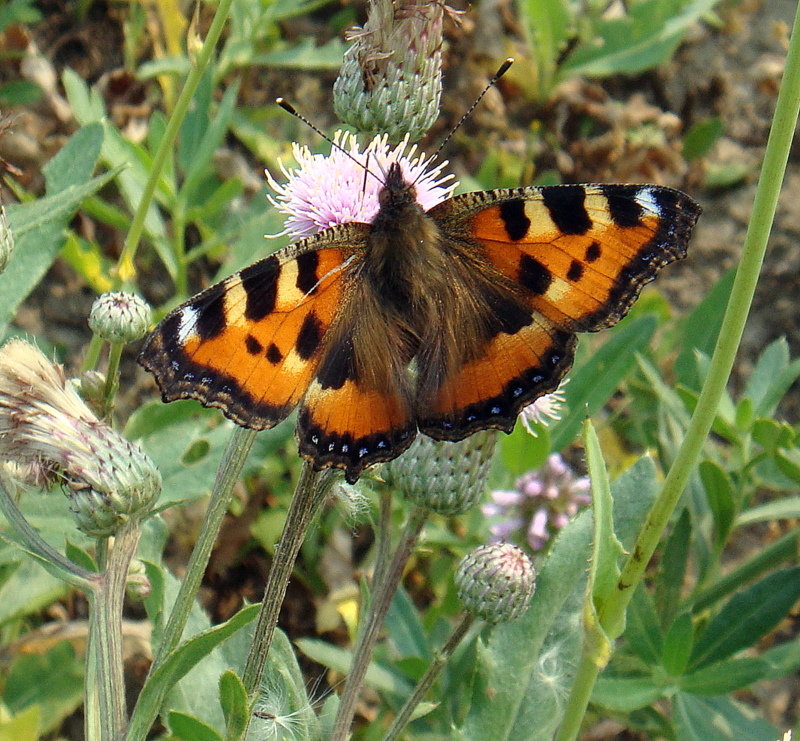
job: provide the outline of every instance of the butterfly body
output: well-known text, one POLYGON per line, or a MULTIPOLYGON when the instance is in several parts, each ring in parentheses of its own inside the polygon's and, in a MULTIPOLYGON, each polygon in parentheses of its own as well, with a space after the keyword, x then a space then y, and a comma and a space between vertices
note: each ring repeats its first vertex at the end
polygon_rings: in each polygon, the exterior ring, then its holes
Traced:
POLYGON ((201 293, 168 315, 145 343, 139 361, 156 376, 165 401, 189 397, 218 408, 239 424, 257 429, 271 427, 299 405, 298 432, 301 453, 318 467, 339 466, 353 482, 368 464, 393 459, 409 446, 418 430, 440 440, 459 440, 483 428, 511 430, 520 408, 555 388, 571 365, 577 333, 608 327, 623 317, 641 289, 667 263, 682 257, 700 207, 679 191, 653 186, 604 185, 525 188, 469 193, 446 200, 425 212, 398 164, 392 164, 379 194, 379 209, 370 223, 346 223, 323 231, 265 259, 201 293))

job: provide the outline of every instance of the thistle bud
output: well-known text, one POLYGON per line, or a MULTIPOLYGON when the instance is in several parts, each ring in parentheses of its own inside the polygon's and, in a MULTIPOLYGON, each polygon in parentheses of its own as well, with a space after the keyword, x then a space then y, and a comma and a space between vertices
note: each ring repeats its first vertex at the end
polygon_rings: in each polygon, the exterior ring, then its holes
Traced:
POLYGON ((441 1, 422 3, 412 0, 373 0, 369 4, 368 18, 363 28, 357 26, 347 35, 351 45, 345 53, 344 60, 334 87, 334 108, 341 120, 366 133, 385 132, 393 143, 408 135, 412 141, 423 137, 438 115, 442 87, 441 76, 443 19, 446 12, 455 13, 441 1))
POLYGON ((151 311, 149 306, 144 300, 133 294, 122 292, 108 292, 97 298, 92 305, 89 318, 89 326, 92 331, 104 340, 115 343, 129 343, 142 338, 148 331, 151 321, 151 311))
POLYGON ((438 514, 450 516, 462 513, 472 508, 483 495, 496 441, 496 433, 492 431, 481 431, 459 442, 448 442, 436 441, 421 434, 404 454, 383 466, 382 473, 387 482, 398 489, 403 495, 418 505, 438 514))
POLYGON ((161 475, 151 460, 138 445, 127 440, 93 414, 67 379, 61 366, 52 364, 37 348, 21 340, 10 340, 0 351, 0 455, 23 467, 35 466, 48 472, 64 484, 79 528, 91 537, 113 536, 125 523, 142 519, 151 513, 161 489, 161 475))
POLYGON ((480 546, 464 557, 457 568, 455 579, 458 596, 467 612, 492 624, 510 621, 518 618, 525 612, 535 591, 536 572, 530 559, 519 547, 507 543, 480 546))

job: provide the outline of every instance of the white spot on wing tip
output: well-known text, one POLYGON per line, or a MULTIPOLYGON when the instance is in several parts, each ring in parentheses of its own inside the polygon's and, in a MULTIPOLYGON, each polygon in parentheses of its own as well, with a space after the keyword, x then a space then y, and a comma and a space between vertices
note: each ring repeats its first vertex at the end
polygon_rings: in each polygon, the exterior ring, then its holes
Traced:
POLYGON ((662 212, 661 206, 658 201, 655 193, 652 188, 646 187, 642 187, 636 194, 635 199, 636 203, 646 211, 661 216, 662 212))
POLYGON ((181 344, 185 344, 190 337, 194 334, 198 318, 198 313, 196 309, 190 306, 182 308, 180 315, 180 321, 178 329, 178 339, 181 344))

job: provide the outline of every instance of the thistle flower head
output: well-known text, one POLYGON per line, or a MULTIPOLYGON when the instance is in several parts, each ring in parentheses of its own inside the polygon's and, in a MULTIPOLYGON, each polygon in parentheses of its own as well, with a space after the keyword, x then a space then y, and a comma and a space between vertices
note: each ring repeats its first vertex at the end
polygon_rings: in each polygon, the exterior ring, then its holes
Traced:
POLYGON ((10 340, 0 351, 0 455, 22 467, 43 471, 65 484, 79 528, 93 537, 113 535, 126 522, 148 516, 161 490, 161 476, 151 460, 136 444, 126 440, 92 413, 66 378, 62 367, 51 363, 37 348, 21 340, 10 340))
POLYGON ((493 541, 505 541, 521 533, 534 551, 541 550, 557 532, 563 528, 572 517, 591 502, 589 478, 577 476, 558 454, 552 454, 540 469, 527 473, 518 479, 514 490, 508 491, 501 490, 490 492, 491 502, 482 507, 483 514, 496 520, 490 527, 493 541))
POLYGON ((445 14, 456 15, 440 0, 422 3, 417 0, 370 0, 366 25, 352 29, 348 36, 351 45, 346 52, 340 72, 334 86, 334 108, 340 119, 360 131, 370 133, 385 132, 391 141, 398 141, 406 135, 415 141, 425 134, 437 117, 441 95, 442 29, 445 14))
POLYGON ((514 620, 525 612, 534 593, 536 573, 530 558, 518 547, 507 543, 480 546, 464 557, 458 565, 455 580, 458 596, 467 612, 492 624, 514 620))
POLYGON ((398 162, 407 181, 414 183, 419 204, 426 211, 451 196, 457 184, 451 175, 441 175, 447 162, 434 163, 431 158, 417 153, 416 145, 409 145, 407 137, 397 146, 390 146, 386 135, 376 136, 362 151, 355 135, 339 130, 333 138, 336 145, 329 155, 312 154, 308 148, 297 144, 292 147, 297 166, 293 168, 281 167, 287 182, 281 185, 267 172, 267 180, 276 195, 268 200, 287 217, 283 233, 295 238, 309 236, 325 228, 348 222, 370 222, 379 210, 378 195, 383 185, 382 180, 371 173, 387 172, 391 163, 398 162))
POLYGON ((519 415, 520 420, 528 433, 535 437, 539 436, 537 425, 546 425, 551 421, 558 421, 561 417, 561 409, 565 402, 564 389, 570 379, 565 379, 555 391, 540 397, 530 404, 522 409, 519 415))
POLYGON ((405 453, 383 466, 382 473, 387 482, 416 504, 435 513, 449 516, 465 512, 472 508, 483 495, 496 442, 496 433, 492 431, 481 431, 459 442, 437 441, 420 434, 405 453))

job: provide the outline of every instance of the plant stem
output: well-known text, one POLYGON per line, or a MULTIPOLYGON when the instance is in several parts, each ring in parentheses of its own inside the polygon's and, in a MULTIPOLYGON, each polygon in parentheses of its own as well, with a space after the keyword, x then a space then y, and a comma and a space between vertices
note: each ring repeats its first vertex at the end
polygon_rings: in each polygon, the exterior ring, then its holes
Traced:
POLYGON ((465 612, 462 616, 445 644, 435 655, 424 675, 417 684, 412 694, 406 701, 394 720, 383 740, 384 741, 395 741, 408 723, 414 710, 424 698, 438 675, 476 619, 465 612))
POLYGON ((136 550, 140 535, 139 522, 125 526, 116 536, 109 555, 107 568, 90 597, 91 605, 89 624, 89 654, 86 664, 93 663, 92 669, 86 672, 85 689, 88 707, 97 707, 98 715, 94 718, 87 712, 85 724, 86 739, 92 739, 98 723, 100 728, 100 740, 111 741, 121 738, 127 725, 122 637, 122 612, 129 567, 136 550))
MULTIPOLYGON (((149 671, 147 681, 151 679, 158 668, 178 645, 206 568, 224 516, 228 510, 234 485, 238 479, 256 436, 256 431, 236 426, 233 431, 220 463, 206 514, 177 596, 149 671)), ((134 710, 127 736, 127 741, 143 741, 147 734, 160 708, 161 701, 169 688, 163 686, 145 706, 139 702, 134 710)))
POLYGON ((333 482, 332 470, 315 471, 307 461, 303 466, 279 541, 276 547, 268 576, 258 620, 254 630, 251 648, 246 661, 242 679, 246 692, 252 701, 257 697, 278 617, 297 555, 302 544, 309 524, 324 500, 326 491, 333 482))
MULTIPOLYGON (((762 264, 800 108, 800 6, 798 6, 781 86, 741 258, 706 379, 684 438, 658 497, 650 511, 618 581, 618 588, 599 617, 602 625, 622 625, 625 611, 637 585, 641 582, 650 559, 697 463, 730 374, 741 339, 762 264)), ((602 667, 592 660, 592 653, 585 645, 557 741, 570 741, 576 738, 597 676, 602 667)))
POLYGON ((330 739, 330 741, 342 741, 347 737, 355 712, 355 706, 362 683, 370 662, 373 650, 386 614, 403 573, 406 564, 428 515, 428 511, 415 506, 410 515, 402 536, 391 562, 385 571, 376 567, 376 572, 382 574, 382 579, 374 584, 374 591, 367 620, 360 628, 353 656, 353 661, 344 686, 330 739))
POLYGON ((112 342, 110 345, 109 357, 105 385, 103 395, 103 417, 107 419, 110 415, 113 403, 113 399, 118 387, 118 374, 121 357, 124 347, 124 343, 118 343, 112 342))
POLYGON ((132 281, 135 275, 134 257, 142 235, 147 215, 164 168, 169 157, 195 91, 210 61, 227 19, 233 0, 219 0, 213 19, 202 47, 194 60, 189 73, 168 122, 156 152, 152 159, 151 170, 140 199, 118 261, 115 289, 132 281))

